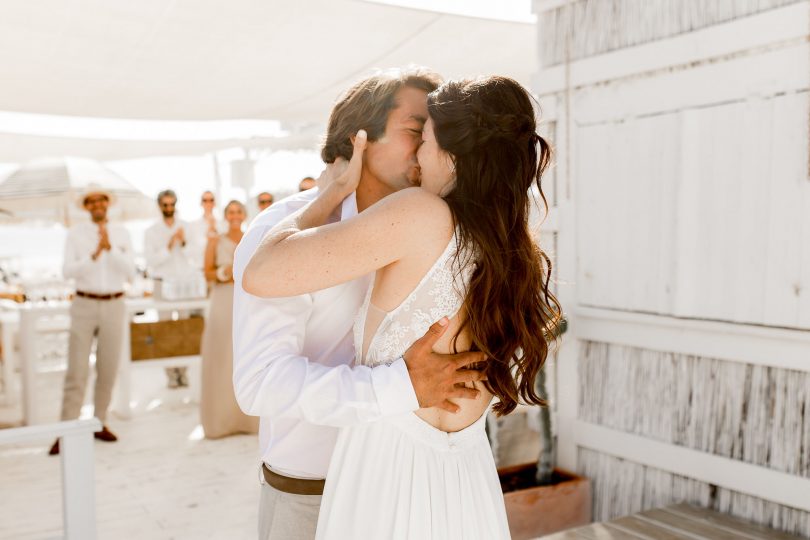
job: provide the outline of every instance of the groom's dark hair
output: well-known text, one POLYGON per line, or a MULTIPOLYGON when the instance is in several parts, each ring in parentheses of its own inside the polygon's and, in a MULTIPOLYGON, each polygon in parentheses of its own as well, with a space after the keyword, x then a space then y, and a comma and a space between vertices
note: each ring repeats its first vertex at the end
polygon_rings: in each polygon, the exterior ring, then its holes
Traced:
POLYGON ((409 67, 378 72, 356 83, 344 94, 340 97, 331 112, 326 134, 321 151, 321 157, 325 163, 333 163, 339 156, 347 160, 351 158, 352 150, 351 138, 361 129, 365 129, 371 142, 376 141, 384 135, 389 113, 396 107, 395 94, 403 87, 415 88, 429 93, 433 91, 441 84, 442 80, 438 74, 424 67, 409 67))

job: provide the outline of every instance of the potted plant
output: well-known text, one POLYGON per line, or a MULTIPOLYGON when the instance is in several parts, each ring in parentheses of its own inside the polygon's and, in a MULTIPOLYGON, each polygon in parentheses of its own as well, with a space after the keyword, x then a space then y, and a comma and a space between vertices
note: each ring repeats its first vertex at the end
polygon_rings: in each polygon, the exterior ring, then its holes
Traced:
MULTIPOLYGON (((554 443, 551 427, 551 415, 548 406, 542 406, 539 411, 540 429, 540 451, 537 461, 499 468, 498 472, 504 494, 508 521, 513 540, 528 539, 591 523, 591 489, 589 480, 573 473, 554 468, 554 443)), ((538 395, 544 400, 548 400, 544 368, 539 374, 535 382, 538 395)), ((567 329, 567 321, 563 318, 556 333, 561 336, 567 329)))

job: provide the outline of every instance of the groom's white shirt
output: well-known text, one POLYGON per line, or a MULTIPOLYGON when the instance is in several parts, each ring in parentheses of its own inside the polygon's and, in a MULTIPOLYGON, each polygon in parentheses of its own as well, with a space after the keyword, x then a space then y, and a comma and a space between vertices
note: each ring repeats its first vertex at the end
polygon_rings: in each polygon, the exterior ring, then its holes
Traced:
MULTIPOLYGON (((314 293, 277 299, 262 299, 246 293, 241 286, 243 271, 266 232, 281 220, 317 197, 317 188, 291 196, 274 204, 254 219, 236 250, 234 264, 233 358, 234 362, 233 382, 238 403, 246 414, 260 416, 260 448, 263 461, 274 470, 289 476, 309 478, 324 478, 334 449, 338 428, 418 409, 418 403, 404 361, 400 357, 390 365, 371 368, 351 365, 354 359, 353 324, 370 282, 371 275, 314 293)), ((342 204, 340 220, 357 215, 356 199, 353 194, 342 204)))

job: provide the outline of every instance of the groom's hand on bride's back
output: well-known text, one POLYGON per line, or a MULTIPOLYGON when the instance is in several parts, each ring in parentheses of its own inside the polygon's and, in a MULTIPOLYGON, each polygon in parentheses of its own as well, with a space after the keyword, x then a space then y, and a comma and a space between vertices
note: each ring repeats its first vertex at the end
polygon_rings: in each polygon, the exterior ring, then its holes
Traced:
POLYGON ((481 394, 477 389, 465 387, 466 383, 487 380, 483 371, 469 368, 471 366, 487 360, 486 354, 479 352, 469 352, 454 354, 441 354, 433 352, 433 346, 447 329, 449 322, 446 317, 432 325, 424 336, 412 344, 410 348, 403 355, 420 408, 437 407, 455 413, 460 408, 448 399, 453 398, 475 399, 481 394))

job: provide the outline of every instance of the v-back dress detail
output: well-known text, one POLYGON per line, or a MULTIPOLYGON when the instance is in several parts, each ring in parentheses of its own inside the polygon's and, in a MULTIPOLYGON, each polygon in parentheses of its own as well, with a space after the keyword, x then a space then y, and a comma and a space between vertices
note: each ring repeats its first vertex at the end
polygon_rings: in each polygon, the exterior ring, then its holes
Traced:
MULTIPOLYGON (((316 538, 320 540, 368 539, 425 540, 497 540, 510 538, 503 499, 491 450, 484 429, 486 413, 471 425, 458 432, 448 433, 433 427, 412 412, 341 429, 330 465, 320 511, 316 538)), ((456 257, 459 250, 457 232, 432 266, 402 303, 388 313, 370 304, 374 283, 370 286, 354 325, 356 363, 372 367, 396 360, 442 316, 453 317, 462 307, 473 266, 465 255, 456 257)))

